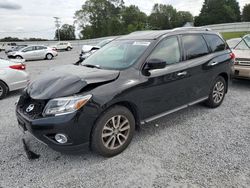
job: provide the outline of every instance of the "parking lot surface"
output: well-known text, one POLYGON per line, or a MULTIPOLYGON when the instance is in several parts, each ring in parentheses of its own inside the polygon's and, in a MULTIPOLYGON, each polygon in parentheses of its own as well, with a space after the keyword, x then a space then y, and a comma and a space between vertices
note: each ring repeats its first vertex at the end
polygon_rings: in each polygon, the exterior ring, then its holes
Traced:
MULTIPOLYGON (((81 154, 69 155, 59 153, 38 142, 30 135, 24 135, 18 128, 15 116, 15 103, 20 95, 20 91, 11 92, 8 97, 0 101, 0 187, 90 187, 126 187, 130 188, 149 187, 232 187, 250 187, 250 81, 244 80, 234 80, 230 86, 229 91, 222 105, 215 109, 209 109, 200 104, 167 116, 144 126, 136 134, 130 146, 121 154, 112 158, 104 158, 89 151, 81 154), (24 136, 32 150, 42 156, 38 159, 30 162, 26 157, 21 140, 24 136)), ((59 52, 59 56, 51 61, 34 61, 26 62, 27 69, 33 81, 39 74, 51 67, 74 63, 78 60, 79 48, 69 52, 59 52)), ((0 57, 4 57, 4 53, 0 52, 0 57)))

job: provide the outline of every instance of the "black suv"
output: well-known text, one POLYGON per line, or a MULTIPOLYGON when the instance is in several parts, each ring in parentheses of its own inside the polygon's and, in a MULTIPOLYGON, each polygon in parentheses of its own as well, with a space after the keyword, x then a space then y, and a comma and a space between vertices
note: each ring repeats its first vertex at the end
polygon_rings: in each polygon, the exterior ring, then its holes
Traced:
POLYGON ((144 124, 194 104, 204 102, 208 107, 215 108, 221 104, 228 89, 228 85, 234 60, 234 56, 223 39, 217 33, 204 29, 176 29, 161 31, 147 31, 135 32, 117 39, 99 50, 78 66, 74 65, 67 65, 51 69, 29 84, 20 98, 16 108, 16 113, 19 125, 24 131, 28 131, 41 141, 56 150, 65 152, 78 151, 83 148, 89 147, 103 156, 114 156, 123 151, 131 142, 135 129, 144 124))

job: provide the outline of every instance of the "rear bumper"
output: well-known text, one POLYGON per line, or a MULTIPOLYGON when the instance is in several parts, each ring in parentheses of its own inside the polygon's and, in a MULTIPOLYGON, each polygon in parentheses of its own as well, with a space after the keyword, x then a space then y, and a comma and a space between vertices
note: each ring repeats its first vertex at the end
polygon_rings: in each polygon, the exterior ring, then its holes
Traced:
POLYGON ((234 65, 234 72, 233 77, 236 78, 243 78, 250 79, 250 66, 234 65))

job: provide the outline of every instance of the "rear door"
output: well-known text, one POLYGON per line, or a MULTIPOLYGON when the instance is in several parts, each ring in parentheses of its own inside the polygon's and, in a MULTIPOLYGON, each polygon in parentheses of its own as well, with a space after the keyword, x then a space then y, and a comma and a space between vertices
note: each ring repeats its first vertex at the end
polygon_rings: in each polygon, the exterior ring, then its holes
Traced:
POLYGON ((218 70, 221 68, 221 64, 228 57, 224 57, 225 53, 225 49, 226 47, 224 42, 216 35, 189 34, 185 34, 187 35, 182 35, 182 41, 183 47, 185 54, 185 63, 187 66, 187 70, 188 74, 187 74, 189 85, 189 90, 188 95, 191 102, 196 102, 200 100, 204 100, 208 96, 210 92, 211 86, 213 82, 220 72, 220 71, 224 69, 218 70), (209 38, 209 40, 204 39, 209 38), (210 41, 209 43, 205 41, 210 41))
POLYGON ((43 46, 36 46, 36 50, 35 53, 36 59, 45 59, 47 50, 47 47, 43 46))

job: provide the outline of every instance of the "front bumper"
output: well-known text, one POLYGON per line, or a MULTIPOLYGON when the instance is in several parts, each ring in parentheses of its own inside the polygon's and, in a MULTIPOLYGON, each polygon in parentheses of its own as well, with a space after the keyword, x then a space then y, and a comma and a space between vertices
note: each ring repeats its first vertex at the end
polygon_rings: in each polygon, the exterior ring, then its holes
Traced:
POLYGON ((91 116, 90 114, 79 112, 59 116, 47 117, 36 119, 32 119, 17 110, 16 111, 17 119, 19 126, 23 131, 27 131, 40 141, 47 145, 51 148, 57 151, 62 152, 78 152, 89 148, 89 144, 91 131, 95 121, 95 116, 91 116), (67 143, 63 144, 58 143, 54 138, 56 133, 61 133, 67 135, 68 141, 67 143))
POLYGON ((234 73, 233 77, 238 78, 243 78, 250 79, 250 66, 234 65, 234 73))

